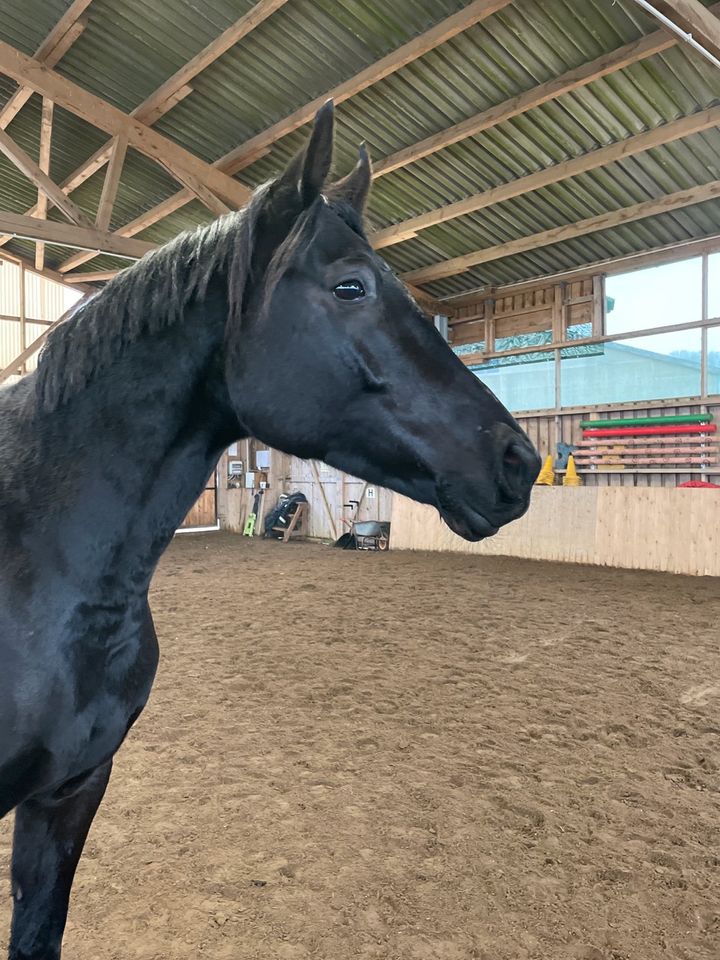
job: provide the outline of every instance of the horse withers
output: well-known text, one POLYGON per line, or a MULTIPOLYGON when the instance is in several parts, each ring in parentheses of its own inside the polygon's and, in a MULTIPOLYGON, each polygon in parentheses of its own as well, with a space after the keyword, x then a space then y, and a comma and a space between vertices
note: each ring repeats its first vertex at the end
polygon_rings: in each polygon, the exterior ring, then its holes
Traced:
POLYGON ((195 232, 184 234, 123 272, 50 333, 36 371, 0 392, 0 817, 15 809, 12 873, 13 918, 9 951, 11 960, 58 960, 75 868, 109 778, 113 756, 148 699, 157 663, 157 643, 148 601, 148 587, 158 560, 228 444, 249 436, 298 457, 316 459, 436 507, 454 532, 478 541, 525 512, 539 465, 537 454, 508 411, 458 359, 365 238, 361 218, 371 182, 371 166, 365 149, 348 177, 326 187, 332 154, 333 110, 329 103, 318 114, 306 148, 279 178, 255 191, 247 207, 195 232))

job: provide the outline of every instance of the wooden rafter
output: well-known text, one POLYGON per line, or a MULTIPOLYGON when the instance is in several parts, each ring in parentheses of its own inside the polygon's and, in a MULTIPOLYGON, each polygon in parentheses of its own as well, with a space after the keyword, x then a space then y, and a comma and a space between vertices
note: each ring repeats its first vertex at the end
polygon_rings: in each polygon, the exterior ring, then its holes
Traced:
POLYGON ((252 163, 277 141, 308 123, 323 103, 330 98, 339 104, 395 72, 505 7, 511 0, 475 0, 459 12, 441 21, 435 26, 369 66, 364 70, 313 100, 227 154, 218 161, 218 166, 227 172, 233 174, 252 163))
POLYGON ((369 240, 377 250, 416 237, 422 230, 558 182, 707 129, 720 125, 720 107, 715 107, 660 126, 652 130, 589 152, 573 159, 561 162, 536 172, 401 222, 371 234, 369 240))
POLYGON ((92 226, 91 220, 50 178, 41 168, 9 135, 5 130, 0 130, 0 151, 27 177, 74 223, 80 226, 88 227, 92 226))
POLYGON ((653 0, 652 5, 658 12, 666 17, 687 34, 716 59, 720 61, 720 21, 713 8, 709 9, 697 0, 653 0))
POLYGON ((97 127, 114 136, 123 135, 127 137, 128 144, 160 164, 174 177, 179 172, 195 177, 209 189, 234 207, 243 206, 250 194, 248 188, 169 139, 100 98, 4 42, 0 41, 0 72, 9 76, 97 127))
MULTIPOLYGON (((268 152, 273 143, 310 121, 319 107, 330 97, 339 103, 396 71, 476 23, 481 21, 508 4, 511 0, 478 0, 467 7, 381 59, 353 77, 311 101, 295 112, 216 161, 214 166, 231 175, 268 152)), ((194 195, 187 187, 117 231, 119 236, 129 237, 160 221, 191 201, 194 195)), ((69 192, 84 180, 84 171, 82 166, 68 178, 63 187, 69 192)), ((104 147, 86 162, 93 165, 92 173, 105 162, 104 147)), ((155 92, 132 115, 144 120, 142 112, 146 107, 152 108, 158 96, 155 92)), ((72 258, 74 267, 93 259, 90 253, 72 258)), ((195 58, 206 66, 209 47, 195 58)), ((259 3, 250 13, 258 9, 259 3)))
POLYGON ((705 184, 626 207, 577 222, 557 227, 479 250, 407 273, 403 279, 415 284, 425 284, 466 272, 479 264, 529 251, 547 245, 575 238, 635 221, 720 197, 720 179, 705 184))
MULTIPOLYGON (((75 0, 35 52, 34 58, 52 68, 60 60, 85 29, 85 21, 81 18, 92 0, 75 0)), ((32 95, 33 90, 21 84, 18 89, 0 111, 0 129, 5 129, 19 112, 32 95)))
MULTIPOLYGON (((131 112, 130 116, 152 127, 157 121, 192 92, 191 81, 204 70, 285 4, 288 0, 261 0, 247 13, 241 17, 217 38, 200 51, 194 58, 182 67, 131 112)), ((100 148, 63 181, 62 188, 68 194, 77 188, 109 161, 113 141, 111 140, 100 148)), ((37 206, 25 212, 30 216, 36 215, 37 206)), ((0 245, 8 241, 10 237, 0 237, 0 245)), ((79 262, 85 262, 92 257, 86 254, 79 262)), ((192 192, 188 195, 188 200, 194 196, 192 192)))
MULTIPOLYGON (((123 136, 115 137, 111 144, 110 161, 106 172, 95 221, 95 225, 99 231, 107 231, 110 224, 114 203, 116 198, 123 165, 127 149, 127 139, 123 136)), ((87 252, 81 251, 63 262, 58 268, 61 273, 67 272, 76 266, 95 256, 95 251, 87 252)))
MULTIPOLYGON (((53 101, 44 98, 42 102, 41 124, 39 150, 39 159, 38 164, 43 173, 49 176, 50 164, 50 157, 54 108, 53 101)), ((48 206, 47 194, 38 186, 37 210, 38 219, 46 219, 48 206)), ((44 266, 44 257, 45 245, 41 242, 37 242, 35 253, 35 265, 37 270, 42 270, 44 266)))
POLYGON ((519 293, 527 293, 562 282, 574 282, 600 274, 609 275, 629 272, 664 263, 668 263, 709 253, 720 252, 720 234, 660 246, 639 252, 592 262, 572 269, 492 287, 487 286, 441 298, 439 302, 446 312, 456 315, 459 307, 474 305, 489 296, 491 289, 498 298, 519 293))
POLYGON ((658 31, 606 54, 477 114, 429 137, 376 162, 373 167, 374 177, 381 177, 426 157, 464 139, 468 138, 539 106, 551 100, 587 85, 602 77, 666 50, 678 42, 663 31, 658 31))
MULTIPOLYGON (((381 176, 467 136, 493 126, 556 97, 586 85, 595 80, 676 46, 678 40, 661 30, 617 49, 544 84, 473 117, 463 125, 457 125, 432 138, 428 138, 374 164, 374 173, 381 176)), ((341 102, 387 74, 389 66, 387 56, 366 70, 323 95, 217 161, 216 165, 227 172, 236 172, 238 162, 245 166, 267 151, 273 143, 310 119, 313 111, 327 97, 332 96, 336 102, 341 102), (371 78, 369 70, 376 71, 371 78)), ((192 200, 192 193, 180 191, 120 229, 117 235, 132 236, 170 215, 192 200)), ((407 51, 392 65, 397 69, 409 62, 407 51)), ((423 34, 424 44, 437 43, 439 34, 423 34)), ((427 49, 415 48, 415 56, 421 56, 427 49)), ((455 18, 451 18, 453 30, 461 23, 455 18)), ((87 262, 93 258, 87 254, 82 262, 87 262)), ((710 9, 720 9, 719 3, 710 9)))
POLYGON ((85 283, 93 283, 105 281, 112 279, 121 271, 118 270, 110 270, 106 271, 89 271, 86 273, 74 274, 64 277, 68 283, 82 284, 85 283))
POLYGON ((94 225, 84 227, 4 212, 0 212, 0 231, 21 238, 70 247, 78 247, 92 250, 96 253, 104 252, 131 259, 138 259, 151 250, 155 248, 154 244, 139 240, 120 238, 113 234, 98 230, 94 225))
POLYGON ((140 105, 134 113, 136 117, 146 123, 150 122, 154 113, 198 75, 273 14, 288 2, 288 0, 261 0, 255 5, 166 81, 140 105))

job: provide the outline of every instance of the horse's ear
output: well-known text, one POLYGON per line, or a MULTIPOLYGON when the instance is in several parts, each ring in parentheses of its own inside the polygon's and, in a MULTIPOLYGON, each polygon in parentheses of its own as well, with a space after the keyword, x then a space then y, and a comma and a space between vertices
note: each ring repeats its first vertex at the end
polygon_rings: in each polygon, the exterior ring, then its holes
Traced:
POLYGON ((328 100, 316 113, 313 130, 305 151, 300 180, 300 190, 302 201, 305 207, 309 206, 323 191, 332 162, 334 131, 334 106, 332 100, 328 100))
POLYGON ((296 155, 278 179, 277 186, 297 191, 303 207, 309 206, 323 191, 325 183, 332 161, 334 125, 334 109, 332 100, 328 100, 316 114, 313 129, 308 142, 296 155))
POLYGON ((362 143, 359 149, 358 160, 353 170, 345 177, 338 181, 329 188, 328 193, 329 198, 343 200, 350 204, 361 217, 363 214, 372 182, 372 166, 366 144, 362 143))

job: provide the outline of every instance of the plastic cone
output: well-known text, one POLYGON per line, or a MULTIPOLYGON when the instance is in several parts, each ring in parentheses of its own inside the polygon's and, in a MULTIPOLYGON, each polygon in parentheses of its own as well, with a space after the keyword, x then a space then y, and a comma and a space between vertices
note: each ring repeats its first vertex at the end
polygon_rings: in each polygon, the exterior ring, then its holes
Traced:
POLYGON ((553 469, 553 463, 552 456, 549 455, 545 460, 542 468, 535 482, 536 485, 554 485, 555 479, 555 475, 553 469))
POLYGON ((582 481, 577 472, 574 457, 571 453, 568 458, 568 466, 562 482, 564 486, 582 486, 582 481))

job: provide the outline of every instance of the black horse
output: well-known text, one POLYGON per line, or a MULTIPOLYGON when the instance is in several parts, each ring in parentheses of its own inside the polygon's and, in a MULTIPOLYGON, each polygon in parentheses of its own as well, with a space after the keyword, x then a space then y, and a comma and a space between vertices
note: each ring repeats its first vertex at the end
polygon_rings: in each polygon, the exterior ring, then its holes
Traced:
POLYGON ((147 700, 159 655, 148 600, 148 586, 159 558, 228 444, 248 435, 299 457, 317 459, 436 507, 452 529, 467 539, 479 540, 525 512, 539 464, 536 452, 509 413, 456 357, 384 262, 371 250, 362 228, 362 212, 371 182, 370 162, 363 148, 353 173, 326 189, 333 142, 333 104, 319 111, 307 147, 278 179, 257 190, 245 209, 178 238, 122 273, 50 334, 36 371, 0 393, 0 817, 16 809, 12 869, 13 919, 9 955, 12 960, 58 960, 73 877, 90 826, 108 782, 113 757, 147 700))

